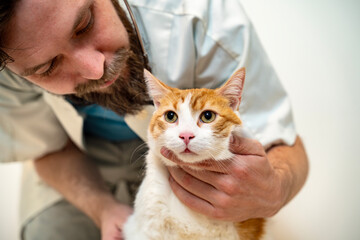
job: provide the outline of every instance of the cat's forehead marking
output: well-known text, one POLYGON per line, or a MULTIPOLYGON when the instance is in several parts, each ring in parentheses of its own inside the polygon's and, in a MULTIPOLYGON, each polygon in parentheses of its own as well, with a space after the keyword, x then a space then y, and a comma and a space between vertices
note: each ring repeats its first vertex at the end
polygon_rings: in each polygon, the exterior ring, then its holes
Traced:
POLYGON ((210 127, 213 134, 218 137, 228 137, 234 125, 240 125, 241 121, 233 111, 229 105, 229 100, 216 92, 216 91, 209 89, 200 89, 180 90, 176 89, 164 96, 160 101, 160 107, 154 114, 153 118, 150 125, 150 129, 152 136, 156 139, 170 129, 175 129, 171 127, 175 127, 180 131, 184 130, 197 131, 196 128, 202 126, 199 120, 199 114, 206 110, 214 111, 218 116, 214 122, 210 125, 204 125, 210 127), (174 124, 165 123, 164 114, 168 111, 174 111, 178 114, 179 120, 174 124))
POLYGON ((187 94, 185 98, 184 97, 183 103, 189 105, 192 98, 192 94, 190 92, 188 93, 187 94))
POLYGON ((198 111, 204 109, 206 102, 204 99, 204 96, 201 94, 194 94, 192 98, 190 103, 193 110, 198 111))
POLYGON ((218 95, 214 90, 208 89, 201 89, 193 92, 192 98, 190 103, 193 110, 196 111, 201 111, 206 109, 207 108, 215 109, 220 108, 226 108, 228 107, 228 103, 226 99, 218 95))
POLYGON ((174 110, 178 110, 180 107, 180 105, 186 102, 189 104, 191 97, 190 91, 183 90, 181 91, 177 91, 170 93, 163 99, 162 104, 164 106, 171 106, 174 110), (190 94, 190 96, 188 95, 190 94))
POLYGON ((183 114, 183 117, 190 116, 192 115, 192 109, 190 108, 189 107, 192 97, 192 95, 189 91, 184 97, 183 101, 179 103, 178 107, 178 111, 183 114))

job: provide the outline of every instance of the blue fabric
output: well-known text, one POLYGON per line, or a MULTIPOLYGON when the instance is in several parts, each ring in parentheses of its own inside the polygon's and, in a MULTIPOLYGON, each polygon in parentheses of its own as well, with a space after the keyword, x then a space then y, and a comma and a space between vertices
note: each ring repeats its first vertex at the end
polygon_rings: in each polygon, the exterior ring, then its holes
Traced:
POLYGON ((100 137, 108 140, 115 141, 123 141, 138 138, 138 137, 128 126, 125 122, 123 118, 114 112, 96 104, 85 106, 75 106, 79 113, 85 116, 84 124, 84 128, 83 130, 85 135, 90 135, 100 137))

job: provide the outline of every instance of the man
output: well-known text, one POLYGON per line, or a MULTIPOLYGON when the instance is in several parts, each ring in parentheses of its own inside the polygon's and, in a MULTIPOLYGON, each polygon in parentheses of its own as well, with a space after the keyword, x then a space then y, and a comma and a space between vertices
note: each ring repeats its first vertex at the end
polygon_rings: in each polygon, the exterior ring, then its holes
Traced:
MULTIPOLYGON (((22 239, 100 239, 121 239, 121 228, 132 210, 130 206, 137 186, 141 180, 142 156, 147 149, 141 148, 145 136, 144 131, 151 109, 142 74, 144 67, 148 67, 146 57, 131 23, 116 0, 69 0, 61 1, 21 0, 8 2, 3 0, 0 7, 0 31, 1 61, 6 68, 1 75, 0 119, 1 161, 24 161, 24 185, 22 201, 22 239)), ((220 86, 237 68, 246 67, 247 73, 243 99, 240 108, 245 129, 251 132, 255 139, 233 138, 231 149, 237 156, 228 161, 228 173, 218 174, 211 163, 208 171, 193 172, 185 168, 169 168, 172 189, 183 203, 194 210, 214 218, 233 221, 242 221, 252 218, 272 216, 294 197, 304 184, 307 174, 307 158, 300 139, 296 135, 292 121, 289 102, 238 0, 220 1, 186 1, 132 0, 132 8, 149 56, 149 65, 156 76, 171 86, 184 88, 205 87, 211 88, 220 86)), ((163 151, 163 155, 171 159, 171 152, 163 151)))

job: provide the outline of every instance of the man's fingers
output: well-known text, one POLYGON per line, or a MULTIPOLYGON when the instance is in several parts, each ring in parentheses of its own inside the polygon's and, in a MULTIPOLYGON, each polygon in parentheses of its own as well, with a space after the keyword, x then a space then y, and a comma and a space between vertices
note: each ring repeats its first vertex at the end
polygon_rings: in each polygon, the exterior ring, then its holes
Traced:
POLYGON ((231 161, 231 160, 216 161, 211 159, 212 160, 206 160, 196 163, 190 163, 184 162, 178 159, 176 155, 171 151, 164 147, 162 147, 160 151, 162 155, 176 164, 181 167, 187 167, 198 168, 198 169, 211 171, 219 173, 228 173, 230 169, 229 170, 229 165, 231 161))
POLYGON ((168 149, 164 147, 163 146, 160 150, 160 153, 166 158, 174 162, 175 163, 179 163, 180 161, 173 152, 168 149))
POLYGON ((216 190, 213 186, 194 177, 180 168, 174 167, 170 167, 169 170, 171 177, 183 188, 190 193, 206 201, 211 202, 211 197, 215 196, 216 194, 216 190))
POLYGON ((174 193, 181 202, 188 207, 193 210, 199 213, 209 216, 213 215, 216 209, 215 208, 211 203, 201 198, 200 198, 184 188, 170 175, 169 180, 170 185, 174 193))
POLYGON ((235 154, 242 155, 249 155, 264 156, 265 152, 263 147, 259 141, 253 139, 236 136, 232 136, 230 143, 229 150, 235 154))
POLYGON ((214 172, 208 171, 202 171, 194 170, 186 167, 185 166, 184 171, 196 178, 211 185, 219 191, 224 193, 230 196, 236 193, 236 192, 239 187, 240 183, 237 183, 231 175, 214 172))

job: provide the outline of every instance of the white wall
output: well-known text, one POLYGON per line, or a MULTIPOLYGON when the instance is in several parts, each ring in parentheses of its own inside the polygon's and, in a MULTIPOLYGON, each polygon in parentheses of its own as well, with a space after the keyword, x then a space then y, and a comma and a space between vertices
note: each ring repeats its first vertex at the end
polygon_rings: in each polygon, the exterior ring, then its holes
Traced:
POLYGON ((274 220, 276 231, 276 240, 353 240, 360 239, 360 164, 360 159, 357 154, 360 147, 360 105, 360 33, 360 0, 243 0, 244 6, 252 20, 267 51, 292 100, 297 128, 305 143, 311 163, 310 175, 305 187, 295 200, 282 210, 274 220))
MULTIPOLYGON (((360 89, 360 1, 353 0, 243 0, 244 6, 252 20, 267 52, 291 97, 294 109, 294 116, 298 130, 305 143, 311 163, 311 171, 306 185, 300 194, 273 219, 276 240, 353 240, 360 239, 360 174, 360 160, 356 153, 360 147, 359 141, 360 131, 360 95, 357 93, 360 89)), ((0 166, 0 239, 10 240, 17 239, 15 231, 17 227, 18 179, 20 171, 16 165, 0 166)))
POLYGON ((18 208, 20 196, 19 188, 20 184, 20 180, 21 172, 20 164, 16 163, 9 164, 0 164, 0 240, 15 240, 19 239, 19 233, 18 208))

